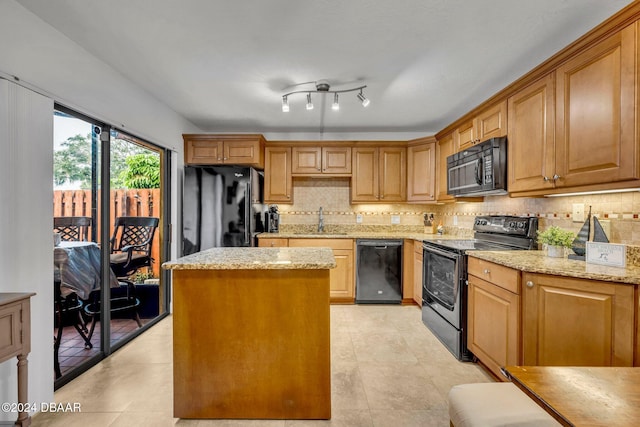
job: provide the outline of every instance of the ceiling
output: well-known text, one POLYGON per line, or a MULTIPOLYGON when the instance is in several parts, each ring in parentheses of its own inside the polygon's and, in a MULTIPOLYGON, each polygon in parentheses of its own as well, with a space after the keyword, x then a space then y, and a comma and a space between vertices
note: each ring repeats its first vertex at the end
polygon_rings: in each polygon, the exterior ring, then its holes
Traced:
POLYGON ((20 4, 206 132, 419 132, 434 134, 624 7, 630 0, 351 0, 347 1, 327 0, 108 0, 17 0, 20 4), (281 112, 282 94, 296 90, 316 89, 312 81, 328 80, 333 91, 367 84, 364 94, 372 101, 366 109, 357 101, 356 92, 340 95, 340 111, 332 111, 330 95, 314 95, 314 110, 305 110, 306 94, 289 97, 290 113, 281 112))

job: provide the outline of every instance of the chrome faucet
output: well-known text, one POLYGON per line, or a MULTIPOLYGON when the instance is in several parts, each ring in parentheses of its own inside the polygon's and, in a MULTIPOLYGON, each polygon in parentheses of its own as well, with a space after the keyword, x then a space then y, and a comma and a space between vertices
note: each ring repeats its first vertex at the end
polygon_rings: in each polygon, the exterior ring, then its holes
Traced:
POLYGON ((324 222, 323 213, 323 209, 321 206, 319 209, 319 219, 318 228, 318 232, 323 232, 324 230, 324 222))

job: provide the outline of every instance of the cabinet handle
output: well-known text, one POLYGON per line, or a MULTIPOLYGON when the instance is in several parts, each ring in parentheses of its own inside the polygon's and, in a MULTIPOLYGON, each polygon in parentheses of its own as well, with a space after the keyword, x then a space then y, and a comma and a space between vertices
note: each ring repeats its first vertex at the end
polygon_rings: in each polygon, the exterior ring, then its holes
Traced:
POLYGON ((226 157, 224 157, 223 160, 228 160, 228 158, 226 157))
POLYGON ((553 180, 556 181, 561 177, 559 175, 555 174, 554 173, 553 180))
POLYGON ((290 195, 285 196, 288 198, 286 199, 290 199, 290 195))
POLYGON ((533 288, 534 284, 532 281, 528 281, 527 280, 526 285, 528 288, 533 288))
POLYGON ((490 270, 488 269, 484 269, 484 274, 490 274, 490 270))
POLYGON ((271 242, 271 247, 274 247, 274 242, 271 242))
POLYGON ((547 182, 549 181, 549 178, 546 176, 544 176, 543 179, 546 183, 547 182))
POLYGON ((384 195, 382 195, 381 194, 380 199, 384 199, 384 195))

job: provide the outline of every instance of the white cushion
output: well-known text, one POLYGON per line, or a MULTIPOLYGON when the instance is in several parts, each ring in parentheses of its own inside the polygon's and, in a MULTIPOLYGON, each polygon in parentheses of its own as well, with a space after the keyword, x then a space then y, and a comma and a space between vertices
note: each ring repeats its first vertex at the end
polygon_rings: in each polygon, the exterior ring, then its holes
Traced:
POLYGON ((540 427, 545 426, 561 426, 558 422, 524 393, 513 384, 509 382, 503 383, 482 383, 457 385, 451 388, 448 396, 450 421, 456 427, 520 426, 540 427))

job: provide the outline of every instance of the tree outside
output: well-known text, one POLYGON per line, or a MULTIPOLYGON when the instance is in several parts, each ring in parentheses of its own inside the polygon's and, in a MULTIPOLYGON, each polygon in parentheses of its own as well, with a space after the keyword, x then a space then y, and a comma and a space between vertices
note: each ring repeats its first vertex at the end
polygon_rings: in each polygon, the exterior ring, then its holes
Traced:
MULTIPOLYGON (((110 184, 112 189, 135 188, 160 188, 160 173, 159 154, 125 140, 116 138, 111 141, 111 151, 110 184)), ((91 135, 84 137, 79 134, 69 138, 61 144, 61 149, 54 152, 54 186, 59 187, 63 185, 77 183, 81 189, 91 189, 91 135)))

